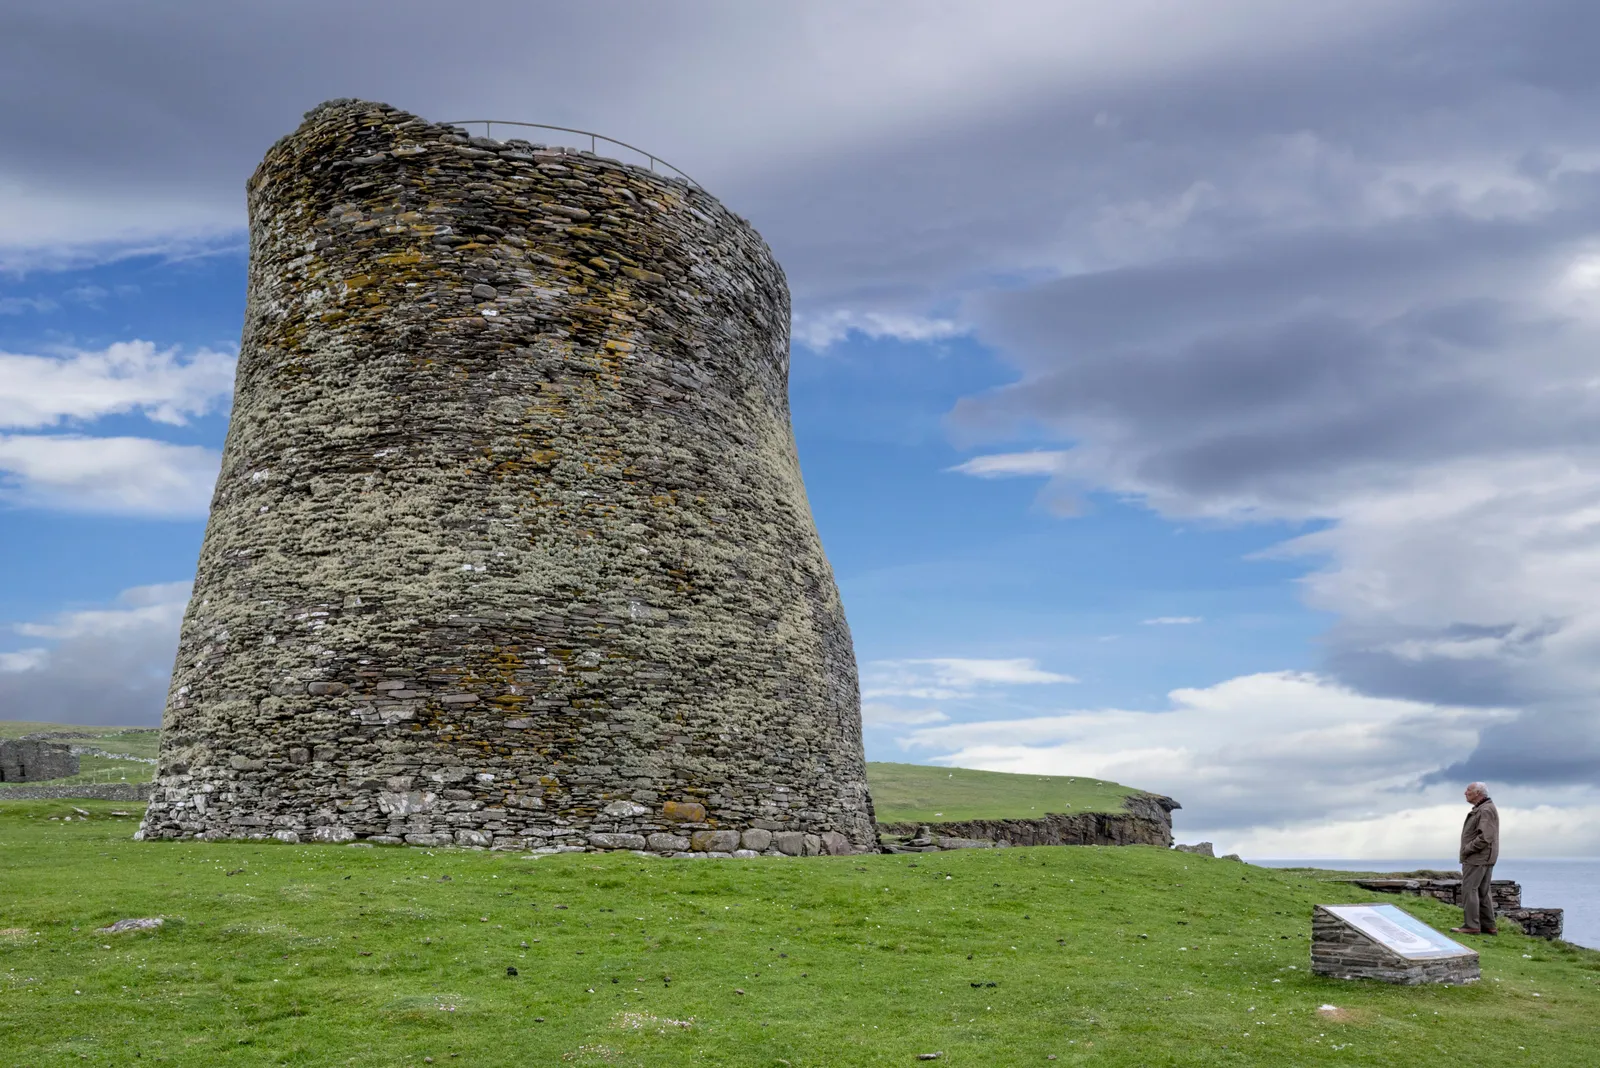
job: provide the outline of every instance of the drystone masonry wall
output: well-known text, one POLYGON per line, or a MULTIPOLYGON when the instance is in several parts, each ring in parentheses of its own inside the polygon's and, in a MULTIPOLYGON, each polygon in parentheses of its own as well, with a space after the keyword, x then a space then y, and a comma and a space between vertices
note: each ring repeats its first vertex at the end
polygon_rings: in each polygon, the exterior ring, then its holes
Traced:
POLYGON ((876 847, 862 752, 856 667, 841 603, 809 511, 790 425, 787 394, 789 297, 782 272, 756 231, 696 186, 590 154, 482 139, 373 102, 331 101, 271 149, 248 185, 252 260, 233 414, 163 724, 157 787, 143 837, 249 837, 522 848, 633 848, 669 852, 845 852, 876 847))
POLYGON ((46 781, 78 774, 80 769, 79 759, 67 745, 35 739, 0 739, 0 781, 9 783, 46 781))
MULTIPOLYGON (((1408 877, 1352 878, 1349 883, 1369 890, 1415 896, 1426 896, 1458 907, 1462 904, 1461 895, 1462 882, 1461 878, 1408 877)), ((1491 895, 1496 912, 1505 912, 1521 908, 1521 886, 1515 880, 1491 880, 1491 895)))
POLYGON ((1503 916, 1517 925, 1525 935, 1553 940, 1562 938, 1564 926, 1564 909, 1557 907, 1519 908, 1506 911, 1503 916))
MULTIPOLYGON (((1524 908, 1521 901, 1522 891, 1520 884, 1512 880, 1491 880, 1491 893, 1496 913, 1517 923, 1525 934, 1550 939, 1561 938, 1563 931, 1565 911, 1561 908, 1524 908)), ((1418 896, 1427 896, 1457 907, 1461 906, 1461 878, 1450 878, 1409 876, 1350 880, 1353 884, 1369 890, 1418 896)))

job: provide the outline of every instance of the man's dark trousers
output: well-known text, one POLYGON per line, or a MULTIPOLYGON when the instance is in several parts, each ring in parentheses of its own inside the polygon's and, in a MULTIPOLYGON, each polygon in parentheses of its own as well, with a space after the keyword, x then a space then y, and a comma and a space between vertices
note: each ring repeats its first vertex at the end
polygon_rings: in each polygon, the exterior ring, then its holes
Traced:
POLYGON ((1463 864, 1462 903, 1464 918, 1464 926, 1489 931, 1496 929, 1496 923, 1491 883, 1494 865, 1463 864))

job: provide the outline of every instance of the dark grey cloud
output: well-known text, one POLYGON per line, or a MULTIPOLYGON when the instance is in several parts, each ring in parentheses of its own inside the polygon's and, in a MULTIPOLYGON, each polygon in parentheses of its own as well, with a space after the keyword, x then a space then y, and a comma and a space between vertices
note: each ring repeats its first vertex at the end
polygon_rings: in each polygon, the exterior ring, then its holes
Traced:
POLYGON ((1537 710, 1521 714, 1515 721, 1486 727, 1476 750, 1468 758, 1429 777, 1429 782, 1481 782, 1545 786, 1593 785, 1595 768, 1600 766, 1600 724, 1592 710, 1537 710))
POLYGON ((381 99, 435 118, 508 117, 595 129, 649 148, 688 170, 757 223, 790 265, 802 301, 912 302, 933 297, 943 280, 1012 267, 1012 244, 1032 245, 1030 217, 1059 213, 1071 138, 1095 139, 1098 101, 1217 68, 1246 72, 1282 67, 1288 56, 1389 32, 1440 0, 1309 0, 1290 9, 1270 0, 1216 0, 1202 12, 1179 0, 1087 4, 827 2, 788 6, 709 2, 686 8, 617 0, 584 5, 467 0, 447 8, 412 0, 219 6, 191 0, 100 5, 81 0, 15 0, 0 13, 0 189, 10 183, 33 209, 0 229, 0 244, 74 242, 174 230, 236 227, 242 218, 242 183, 267 146, 319 100, 342 95, 381 99))

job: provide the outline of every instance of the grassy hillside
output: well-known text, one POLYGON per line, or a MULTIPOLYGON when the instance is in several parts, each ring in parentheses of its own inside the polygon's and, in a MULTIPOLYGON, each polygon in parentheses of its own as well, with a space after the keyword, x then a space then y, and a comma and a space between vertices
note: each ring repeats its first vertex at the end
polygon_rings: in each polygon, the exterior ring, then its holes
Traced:
POLYGON ((94 726, 8 720, 0 720, 0 738, 16 738, 29 734, 45 732, 70 732, 87 736, 82 738, 58 739, 65 742, 94 746, 110 752, 123 753, 136 757, 155 758, 160 731, 152 727, 94 726))
MULTIPOLYGON (((13 785, 69 785, 116 782, 145 782, 153 778, 155 765, 142 761, 155 759, 159 735, 155 729, 112 726, 88 726, 26 721, 0 720, 0 738, 14 738, 38 732, 75 732, 88 736, 56 739, 63 743, 92 747, 114 756, 80 755, 80 774, 43 783, 17 784, 13 785), (138 759, 115 759, 122 755, 138 759)), ((0 796, 13 784, 0 783, 0 796)))
MULTIPOLYGON (((538 859, 513 854, 240 843, 132 843, 133 819, 110 818, 114 804, 76 802, 94 816, 63 823, 69 803, 0 802, 0 1065, 425 1065, 814 1066, 905 1065, 930 1052, 949 1065, 1297 1065, 1469 1063, 1589 1066, 1600 1043, 1600 954, 1511 936, 1483 940, 1485 981, 1465 988, 1401 988, 1314 978, 1306 971, 1310 905, 1348 896, 1314 878, 1141 847, 984 850, 945 854, 701 862, 574 854, 538 859), (169 916, 160 931, 107 937, 94 929, 122 917, 169 916)), ((1438 927, 1454 914, 1431 901, 1401 903, 1438 927)))
POLYGON ((1027 775, 893 763, 868 763, 867 771, 878 821, 886 823, 1041 817, 1047 813, 1112 812, 1122 810, 1124 798, 1138 790, 1115 783, 1086 777, 1027 775))

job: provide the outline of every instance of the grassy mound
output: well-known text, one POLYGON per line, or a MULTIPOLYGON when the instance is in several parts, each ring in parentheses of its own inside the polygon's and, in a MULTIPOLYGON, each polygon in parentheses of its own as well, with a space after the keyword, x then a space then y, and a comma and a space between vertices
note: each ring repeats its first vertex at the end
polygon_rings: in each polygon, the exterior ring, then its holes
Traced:
POLYGON ((1127 797, 1141 791, 1112 782, 1085 777, 1043 776, 893 763, 867 763, 867 771, 878 821, 882 823, 1034 818, 1050 813, 1121 812, 1127 797))
MULTIPOLYGON (((1008 849, 921 855, 699 862, 575 854, 535 859, 519 854, 242 843, 132 843, 132 808, 78 801, 93 816, 79 821, 68 802, 0 803, 0 1065, 130 1064, 475 1065, 907 1065, 926 1052, 951 1065, 1272 1065, 1483 1063, 1589 1066, 1600 1043, 1600 953, 1509 936, 1482 940, 1485 981, 1465 988, 1400 988, 1315 978, 1306 971, 1310 905, 1350 897, 1307 873, 1285 873, 1143 847, 1008 849), (108 936, 94 930, 121 918, 166 916, 160 930, 108 936)), ((1457 915, 1433 902, 1404 900, 1401 905, 1438 927, 1457 915)))

